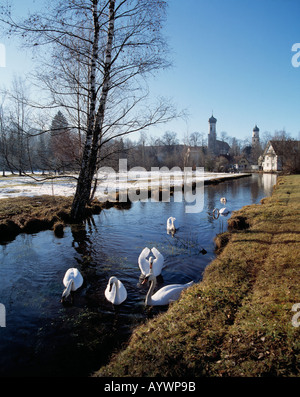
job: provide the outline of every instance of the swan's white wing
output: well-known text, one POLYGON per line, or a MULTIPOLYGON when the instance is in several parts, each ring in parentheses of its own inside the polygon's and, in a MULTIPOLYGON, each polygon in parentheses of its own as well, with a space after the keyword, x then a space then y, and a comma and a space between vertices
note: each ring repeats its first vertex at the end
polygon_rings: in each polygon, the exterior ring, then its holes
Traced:
POLYGON ((171 225, 171 217, 169 217, 167 221, 167 229, 170 229, 171 225))
POLYGON ((126 289, 123 284, 120 280, 117 280, 117 284, 111 281, 111 279, 110 279, 105 290, 105 296, 108 301, 115 305, 118 305, 122 303, 127 297, 127 293, 126 289))
POLYGON ((150 249, 147 247, 145 247, 139 256, 138 261, 139 267, 143 275, 147 275, 150 271, 149 261, 146 259, 150 252, 150 249))
POLYGON ((160 274, 164 264, 164 258, 162 254, 154 247, 151 250, 155 258, 153 261, 153 273, 156 277, 160 274))
POLYGON ((69 279, 69 276, 68 271, 67 271, 64 276, 63 281, 63 285, 66 287, 68 283, 69 279))
POLYGON ((83 283, 83 278, 81 274, 78 270, 79 269, 73 269, 75 270, 74 273, 74 279, 73 288, 71 289, 75 290, 81 287, 83 283))
POLYGON ((118 279, 119 296, 118 303, 115 304, 120 304, 127 299, 127 291, 125 287, 121 281, 119 280, 118 279))
POLYGON ((178 300, 181 294, 182 290, 186 289, 187 287, 191 285, 191 283, 187 283, 189 284, 175 284, 167 286, 164 287, 157 291, 151 298, 151 304, 154 305, 167 305, 171 302, 178 300))
POLYGON ((72 279, 73 281, 72 290, 75 290, 81 287, 83 283, 83 278, 81 274, 77 268, 69 268, 66 272, 64 277, 63 279, 63 283, 66 288, 68 284, 68 282, 72 279))
POLYGON ((223 208, 219 211, 221 215, 222 214, 225 215, 229 213, 229 210, 225 207, 223 208))
POLYGON ((63 281, 64 286, 67 286, 68 282, 69 282, 71 278, 72 280, 74 277, 74 270, 76 269, 72 268, 69 268, 66 272, 64 276, 63 281))

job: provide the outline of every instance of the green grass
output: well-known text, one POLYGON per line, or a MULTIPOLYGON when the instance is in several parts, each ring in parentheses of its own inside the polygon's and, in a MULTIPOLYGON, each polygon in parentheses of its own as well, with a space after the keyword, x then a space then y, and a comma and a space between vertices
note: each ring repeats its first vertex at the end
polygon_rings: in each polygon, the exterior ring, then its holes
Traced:
POLYGON ((292 306, 300 301, 300 226, 298 222, 300 213, 300 175, 280 177, 271 198, 263 199, 262 204, 247 206, 233 213, 229 223, 229 231, 220 245, 218 257, 207 267, 202 281, 185 291, 180 300, 170 305, 169 309, 136 329, 124 350, 114 356, 109 364, 98 371, 94 376, 220 376, 236 376, 240 377, 257 376, 300 376, 300 328, 292 326, 292 306))

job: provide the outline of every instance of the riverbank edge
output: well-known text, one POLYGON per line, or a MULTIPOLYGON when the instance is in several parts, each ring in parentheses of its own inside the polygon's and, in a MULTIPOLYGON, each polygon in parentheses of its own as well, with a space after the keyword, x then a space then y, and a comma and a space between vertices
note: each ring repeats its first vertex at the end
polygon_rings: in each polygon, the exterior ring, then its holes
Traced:
MULTIPOLYGON (((68 197, 59 196, 41 195, 30 197, 16 197, 0 199, 0 243, 4 243, 12 241, 21 233, 36 233, 46 230, 53 230, 56 237, 63 237, 65 227, 73 223, 70 214, 73 197, 68 197)), ((113 207, 121 210, 131 208, 131 203, 129 199, 125 202, 118 202, 119 193, 116 193, 116 200, 112 201, 108 199, 102 202, 95 198, 86 208, 85 215, 85 219, 98 214, 104 209, 108 209, 113 207)), ((245 173, 238 175, 230 175, 209 180, 204 180, 204 185, 218 184, 233 179, 237 179, 251 176, 251 174, 245 173)), ((170 185, 170 194, 173 194, 176 187, 170 185)), ((159 193, 160 199, 163 190, 161 187, 159 193)), ((151 197, 151 189, 147 192, 151 197)), ((193 188, 197 185, 193 182, 193 188)))
POLYGON ((262 200, 260 204, 246 206, 234 212, 228 221, 228 231, 216 237, 217 247, 219 251, 217 258, 205 269, 202 281, 184 291, 180 300, 171 304, 167 311, 137 327, 123 350, 113 355, 110 362, 95 373, 93 377, 202 377, 258 377, 267 376, 296 377, 300 375, 300 323, 294 305, 300 302, 300 227, 298 223, 300 212, 300 175, 279 177, 271 197, 262 200))

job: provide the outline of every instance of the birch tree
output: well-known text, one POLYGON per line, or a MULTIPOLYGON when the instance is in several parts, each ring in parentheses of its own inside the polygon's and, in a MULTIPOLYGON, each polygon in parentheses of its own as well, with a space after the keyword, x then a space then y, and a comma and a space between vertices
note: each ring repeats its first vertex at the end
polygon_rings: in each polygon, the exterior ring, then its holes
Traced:
POLYGON ((85 206, 89 201, 94 177, 98 167, 101 163, 101 149, 111 141, 131 133, 144 130, 150 126, 166 122, 175 117, 175 111, 168 101, 161 99, 155 106, 149 102, 146 78, 158 70, 169 66, 169 62, 166 58, 167 48, 161 32, 166 10, 166 2, 161 0, 57 0, 51 3, 43 13, 32 15, 24 21, 14 21, 9 12, 1 19, 9 26, 11 34, 21 34, 28 46, 47 48, 47 53, 39 58, 44 60, 44 67, 39 69, 37 81, 49 90, 51 100, 46 107, 62 108, 68 112, 68 119, 75 123, 71 127, 76 128, 82 139, 82 151, 81 166, 71 214, 75 220, 84 217, 85 206), (51 57, 47 56, 51 48, 51 57))

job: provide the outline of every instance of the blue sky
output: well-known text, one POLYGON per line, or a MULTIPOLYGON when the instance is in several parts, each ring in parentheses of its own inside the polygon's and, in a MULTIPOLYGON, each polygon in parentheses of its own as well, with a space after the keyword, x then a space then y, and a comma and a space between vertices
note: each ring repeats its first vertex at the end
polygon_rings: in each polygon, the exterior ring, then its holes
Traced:
POLYGON ((213 111, 217 121, 217 132, 226 131, 228 135, 243 139, 250 137, 256 122, 262 132, 284 129, 297 139, 300 128, 300 68, 294 68, 291 63, 292 54, 291 49, 293 44, 300 41, 300 27, 299 23, 300 7, 300 0, 172 0, 169 9, 169 17, 165 30, 174 53, 174 68, 162 74, 153 86, 157 92, 163 90, 172 97, 179 107, 186 107, 190 115, 188 123, 172 123, 171 130, 179 133, 185 130, 189 132, 197 131, 206 133, 208 129, 208 119, 213 111))
MULTIPOLYGON (((300 130, 300 69, 292 66, 291 59, 294 54, 291 49, 294 43, 300 43, 300 27, 299 23, 300 7, 300 0, 169 0, 168 15, 164 31, 170 45, 173 68, 160 72, 148 82, 153 96, 165 96, 171 98, 179 109, 186 109, 189 115, 187 120, 177 120, 171 123, 148 131, 152 135, 159 135, 168 130, 176 132, 179 138, 183 138, 184 134, 196 131, 208 133, 208 120, 212 112, 217 119, 217 133, 224 131, 229 135, 241 139, 251 138, 253 127, 257 124, 262 134, 266 131, 273 133, 277 130, 285 129, 293 137, 298 139, 300 130)), ((9 44, 6 40, 0 39, 7 47, 6 68, 0 68, 0 86, 8 81, 12 73, 19 74, 30 64, 30 54, 25 55, 16 46, 9 44)), ((18 0, 14 2, 19 11, 30 8, 32 4, 39 5, 39 0, 18 0)))

